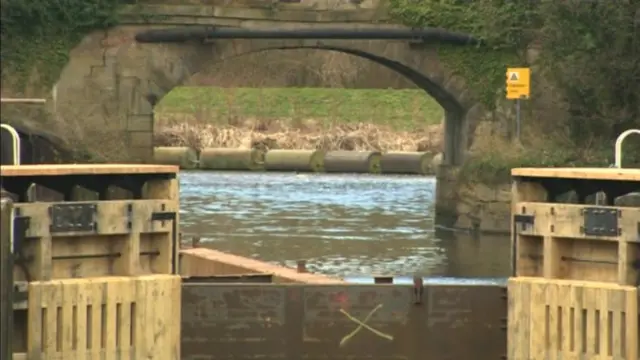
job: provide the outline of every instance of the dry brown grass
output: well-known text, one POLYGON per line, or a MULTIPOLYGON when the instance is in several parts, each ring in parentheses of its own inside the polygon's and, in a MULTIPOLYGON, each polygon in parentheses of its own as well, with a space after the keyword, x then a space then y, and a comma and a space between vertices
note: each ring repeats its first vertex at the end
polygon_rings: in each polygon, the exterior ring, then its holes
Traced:
MULTIPOLYGON (((403 131, 370 122, 335 123, 328 126, 326 119, 270 119, 238 118, 228 119, 221 124, 214 124, 210 121, 195 120, 193 115, 185 114, 181 117, 173 113, 171 121, 156 122, 155 144, 159 146, 188 146, 198 149, 210 147, 350 150, 406 151, 442 152, 443 130, 442 125, 426 125, 414 131, 403 131)), ((415 88, 415 85, 399 74, 371 61, 342 53, 318 50, 286 50, 250 54, 234 59, 212 64, 190 79, 186 85, 214 86, 231 88, 242 87, 274 88, 287 87, 360 88, 415 88)), ((194 116, 200 119, 208 116, 194 116)))
POLYGON ((155 142, 157 146, 188 146, 199 150, 210 147, 240 148, 281 149, 302 149, 384 151, 417 151, 438 152, 442 150, 442 133, 443 129, 441 125, 435 125, 417 133, 395 131, 383 127, 364 123, 337 125, 324 129, 316 125, 314 121, 310 120, 297 126, 289 126, 286 121, 274 120, 268 123, 262 121, 258 123, 245 122, 245 126, 217 125, 189 122, 165 125, 156 129, 155 142))

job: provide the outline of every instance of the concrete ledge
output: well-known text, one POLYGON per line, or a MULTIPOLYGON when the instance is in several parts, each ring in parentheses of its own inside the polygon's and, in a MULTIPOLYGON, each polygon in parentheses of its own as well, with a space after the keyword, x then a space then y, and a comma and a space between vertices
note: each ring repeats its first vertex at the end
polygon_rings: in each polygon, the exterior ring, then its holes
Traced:
POLYGON ((181 250, 180 255, 180 273, 184 276, 203 276, 226 275, 234 275, 246 273, 255 274, 255 273, 272 274, 275 283, 296 283, 319 284, 341 284, 346 282, 341 279, 318 274, 306 273, 298 273, 297 270, 270 264, 256 260, 205 248, 194 248, 181 250))

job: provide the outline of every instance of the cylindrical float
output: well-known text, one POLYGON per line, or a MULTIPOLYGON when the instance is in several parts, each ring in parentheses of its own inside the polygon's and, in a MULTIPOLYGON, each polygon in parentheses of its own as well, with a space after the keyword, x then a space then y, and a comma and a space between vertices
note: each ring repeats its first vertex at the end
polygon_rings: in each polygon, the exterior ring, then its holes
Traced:
POLYGON ((317 150, 269 150, 265 155, 265 169, 273 171, 286 171, 309 172, 319 172, 323 171, 324 163, 324 152, 317 150))
POLYGON ((178 166, 182 169, 193 169, 197 167, 198 161, 198 155, 196 150, 188 147, 155 147, 153 159, 155 164, 172 165, 178 166))
POLYGON ((433 174, 430 164, 432 157, 429 153, 421 152, 388 152, 381 155, 381 172, 384 174, 420 174, 422 175, 433 174))
POLYGON ((201 151, 200 156, 199 168, 205 170, 220 170, 239 171, 262 170, 264 167, 264 152, 256 149, 219 148, 206 148, 201 151))
POLYGON ((324 161, 325 172, 340 173, 380 173, 380 164, 381 156, 380 152, 354 151, 331 151, 326 153, 324 161))

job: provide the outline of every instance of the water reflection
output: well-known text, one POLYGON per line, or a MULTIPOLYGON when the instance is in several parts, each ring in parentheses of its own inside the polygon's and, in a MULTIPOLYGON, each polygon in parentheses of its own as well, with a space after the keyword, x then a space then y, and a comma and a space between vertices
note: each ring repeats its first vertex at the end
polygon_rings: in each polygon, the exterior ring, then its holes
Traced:
POLYGON ((298 175, 290 173, 244 173, 182 172, 181 177, 181 230, 186 237, 198 235, 206 245, 220 250, 294 267, 297 259, 306 259, 310 270, 328 274, 357 276, 370 274, 481 277, 506 276, 509 264, 508 239, 435 236, 433 205, 435 194, 435 179, 422 177, 396 177, 365 175, 298 175))

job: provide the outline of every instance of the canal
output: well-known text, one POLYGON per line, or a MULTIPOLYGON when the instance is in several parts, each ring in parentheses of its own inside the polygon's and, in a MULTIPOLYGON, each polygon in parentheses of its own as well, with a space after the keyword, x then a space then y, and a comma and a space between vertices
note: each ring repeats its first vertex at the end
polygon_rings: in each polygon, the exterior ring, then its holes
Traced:
POLYGON ((195 235, 201 238, 202 246, 278 264, 295 267, 297 260, 306 259, 308 270, 320 273, 357 278, 361 276, 379 275, 472 278, 492 278, 508 276, 510 267, 509 237, 492 235, 480 236, 437 230, 434 222, 435 178, 430 177, 267 173, 181 172, 181 230, 186 241, 195 235))

